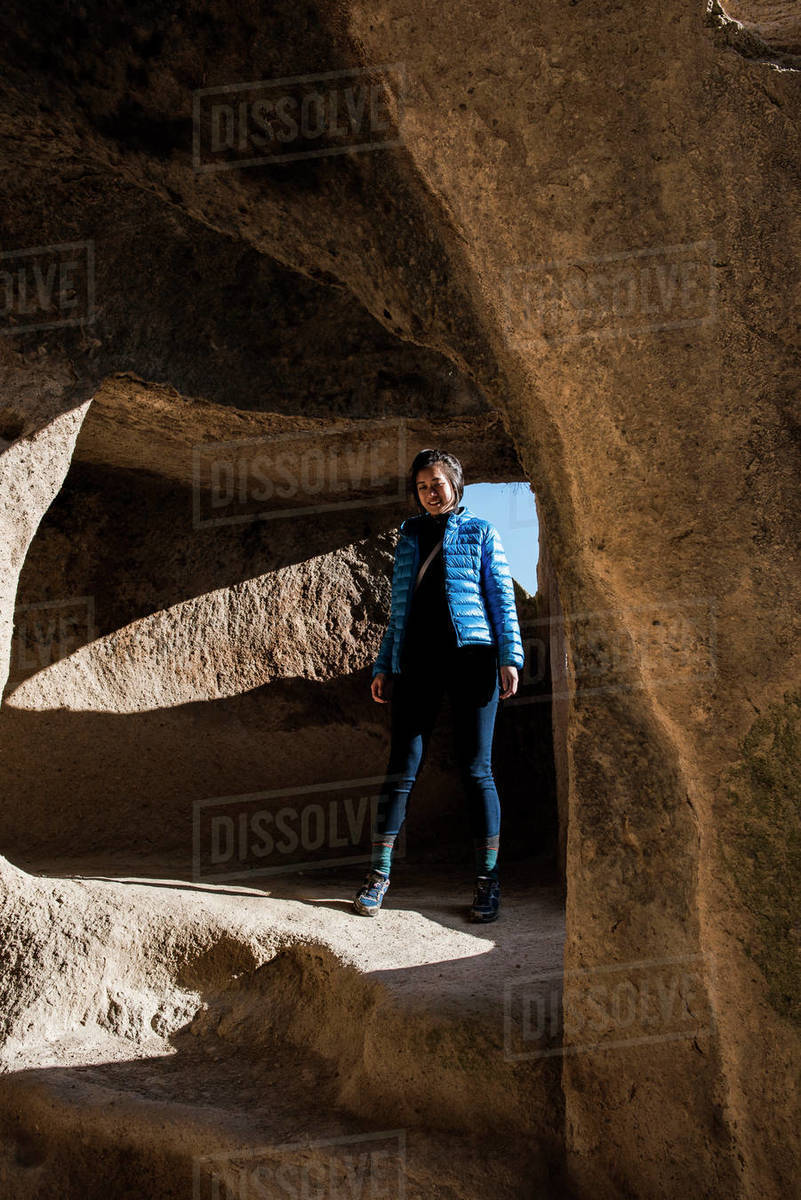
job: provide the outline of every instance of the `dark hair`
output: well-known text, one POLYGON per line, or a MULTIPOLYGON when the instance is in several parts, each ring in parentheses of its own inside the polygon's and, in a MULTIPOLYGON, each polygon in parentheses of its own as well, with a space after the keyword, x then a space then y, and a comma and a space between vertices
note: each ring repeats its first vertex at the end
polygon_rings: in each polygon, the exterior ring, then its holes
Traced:
POLYGON ((438 449, 423 449, 416 455, 411 466, 409 476, 409 490, 420 513, 426 511, 419 498, 417 487, 417 474, 423 469, 440 463, 444 474, 448 477, 455 494, 454 508, 458 508, 463 495, 464 487, 463 470, 460 462, 455 456, 446 451, 438 449))

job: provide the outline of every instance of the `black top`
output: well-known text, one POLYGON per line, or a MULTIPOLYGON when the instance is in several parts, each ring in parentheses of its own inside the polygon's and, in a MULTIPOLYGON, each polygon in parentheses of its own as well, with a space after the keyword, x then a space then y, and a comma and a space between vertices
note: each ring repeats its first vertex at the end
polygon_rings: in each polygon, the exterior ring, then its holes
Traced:
MULTIPOLYGON (((440 548, 413 594, 409 613, 407 618, 401 655, 401 667, 435 662, 457 648, 456 634, 447 604, 442 553, 440 548)), ((450 511, 433 515, 426 512, 415 519, 413 531, 417 536, 419 547, 418 570, 434 546, 443 535, 450 511)))

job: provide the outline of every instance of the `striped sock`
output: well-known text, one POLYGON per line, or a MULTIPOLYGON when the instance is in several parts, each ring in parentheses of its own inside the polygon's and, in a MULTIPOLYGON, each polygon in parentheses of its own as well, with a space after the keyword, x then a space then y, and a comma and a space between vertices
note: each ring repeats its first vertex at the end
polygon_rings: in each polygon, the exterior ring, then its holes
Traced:
POLYGON ((386 835, 381 839, 372 842, 371 868, 372 869, 380 872, 388 878, 390 874, 392 854, 395 840, 395 836, 386 835))
POLYGON ((473 843, 474 851, 475 874, 498 879, 497 861, 499 849, 499 834, 485 839, 474 839, 473 843))

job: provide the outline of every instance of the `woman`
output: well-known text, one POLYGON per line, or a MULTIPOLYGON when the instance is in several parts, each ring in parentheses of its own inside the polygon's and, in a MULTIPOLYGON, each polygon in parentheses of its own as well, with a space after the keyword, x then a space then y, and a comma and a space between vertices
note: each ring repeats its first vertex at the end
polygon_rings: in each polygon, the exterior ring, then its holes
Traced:
POLYGON ((390 757, 373 828, 371 866, 353 901, 356 912, 375 917, 388 887, 394 843, 404 819, 408 797, 430 737, 444 690, 449 692, 454 719, 459 767, 468 802, 475 861, 475 888, 469 919, 484 922, 497 919, 501 895, 497 864, 500 823, 500 803, 492 773, 491 750, 498 701, 515 693, 524 658, 510 569, 496 528, 460 504, 464 487, 461 463, 446 451, 427 449, 415 456, 408 479, 420 513, 402 522, 394 562, 390 619, 372 673, 372 696, 377 703, 387 703, 386 680, 392 675, 390 757))

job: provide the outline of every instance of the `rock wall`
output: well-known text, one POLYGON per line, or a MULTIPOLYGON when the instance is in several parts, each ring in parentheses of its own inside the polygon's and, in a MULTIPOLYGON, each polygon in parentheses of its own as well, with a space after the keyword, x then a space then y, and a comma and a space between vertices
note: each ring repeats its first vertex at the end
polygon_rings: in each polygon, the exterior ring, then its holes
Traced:
POLYGON ((0 554, 0 679, 4 679, 11 649, 14 610, 19 574, 38 524, 62 484, 70 463, 76 438, 90 401, 74 384, 64 363, 47 361, 46 354, 39 359, 38 369, 25 366, 3 346, 0 350, 0 384, 3 396, 0 462, 0 520, 3 532, 2 550, 0 554))
MULTIPOLYGON (((550 698, 550 740, 553 756, 557 822, 557 858, 561 878, 567 883, 567 838, 570 789, 568 744, 571 680, 569 672, 570 660, 567 647, 565 615, 560 600, 558 584, 543 522, 543 515, 537 506, 540 527, 537 583, 536 656, 531 655, 528 662, 538 662, 537 675, 543 679, 540 694, 550 698)), ((574 691, 577 682, 574 677, 571 684, 574 691)))
POLYGON ((594 971, 641 961, 704 957, 706 997, 697 1007, 701 1036, 565 1057, 568 1139, 576 1177, 591 1195, 782 1194, 798 1152, 790 1079, 798 1066, 798 1032, 766 998, 771 982, 751 965, 755 914, 725 867, 725 849, 742 818, 722 787, 721 773, 739 758, 752 721, 797 680, 797 573, 784 570, 797 523, 798 276, 785 251, 798 240, 798 75, 743 58, 686 6, 663 7, 646 32, 634 6, 593 12, 547 5, 528 20, 476 5, 463 12, 444 67, 436 55, 438 17, 428 9, 378 23, 362 13, 353 20, 373 59, 392 53, 415 66, 405 114, 405 145, 463 237, 474 293, 511 386, 507 406, 519 451, 545 512, 573 656, 600 686, 578 688, 571 707, 566 968, 594 971), (685 271, 710 285, 679 309, 654 306, 653 294, 615 302, 608 292, 610 264, 627 263, 626 288, 656 279, 688 256, 699 255, 685 271), (773 1115, 770 1139, 760 1115, 767 1095, 773 1115), (679 617, 686 632, 655 636, 679 617), (788 1149, 776 1158, 765 1150, 774 1141, 788 1149))
MULTIPOLYGON (((796 6, 783 0, 728 0, 721 8, 727 17, 739 23, 745 32, 750 34, 767 48, 767 56, 764 47, 760 52, 763 57, 791 55, 796 56, 801 55, 801 20, 796 6)), ((760 53, 754 44, 753 52, 760 53)))

